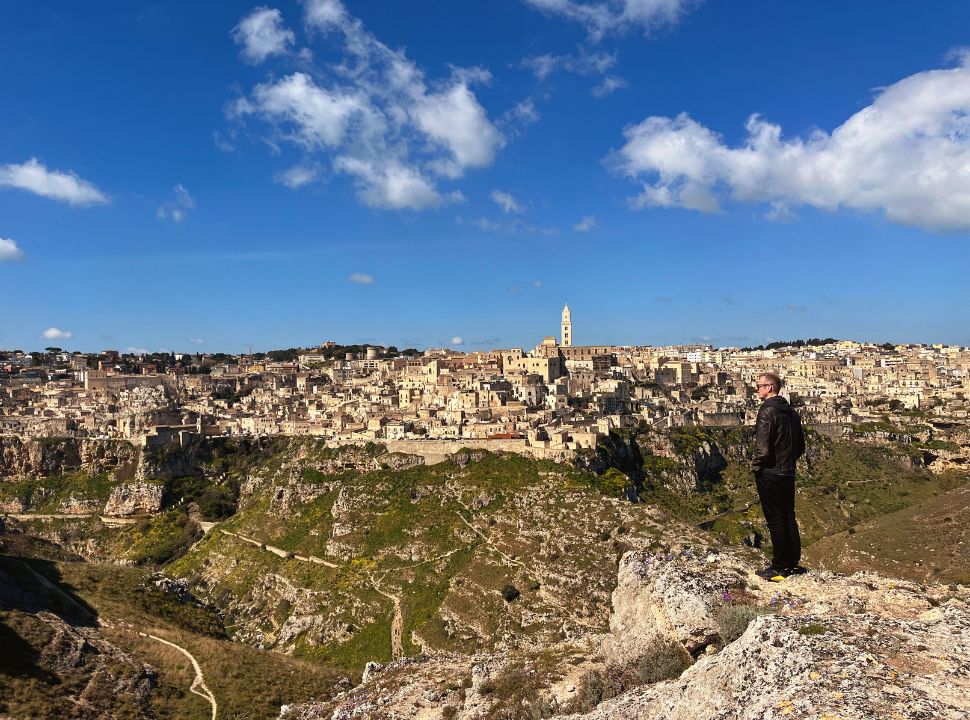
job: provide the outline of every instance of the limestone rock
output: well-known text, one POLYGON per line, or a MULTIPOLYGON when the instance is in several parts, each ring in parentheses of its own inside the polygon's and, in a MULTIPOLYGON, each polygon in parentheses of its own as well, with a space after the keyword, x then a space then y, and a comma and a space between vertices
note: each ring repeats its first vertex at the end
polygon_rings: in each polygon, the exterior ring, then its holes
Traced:
POLYGON ((77 718, 81 720, 110 717, 149 718, 155 717, 151 707, 151 693, 158 683, 155 670, 107 640, 96 628, 72 626, 53 613, 42 611, 30 616, 20 615, 20 621, 31 627, 30 641, 36 654, 37 671, 42 672, 63 688, 63 706, 48 716, 77 718))
POLYGON ((57 513, 83 515, 89 515, 99 511, 101 507, 101 503, 97 499, 91 498, 78 497, 72 493, 69 497, 59 503, 57 509, 57 513))
POLYGON ((103 509, 104 514, 110 516, 126 516, 159 512, 162 506, 163 486, 157 484, 142 482, 122 484, 114 487, 103 509))
POLYGON ((742 636, 719 654, 703 657, 678 679, 642 687, 605 703, 586 715, 568 716, 577 720, 611 720, 615 718, 683 720, 760 720, 773 717, 875 720, 883 718, 953 720, 966 717, 970 707, 970 618, 965 605, 947 607, 936 619, 906 620, 869 614, 858 616, 804 615, 771 615, 756 619, 742 636))
MULTIPOLYGON (((753 575, 755 565, 740 555, 683 551, 660 555, 639 551, 626 554, 620 564, 609 633, 598 639, 602 654, 592 662, 560 645, 542 649, 546 675, 533 688, 513 700, 522 717, 549 717, 576 720, 698 720, 762 720, 766 718, 810 720, 883 720, 958 720, 970 714, 970 593, 961 586, 923 586, 868 574, 844 576, 823 572, 794 577, 777 586, 753 575), (576 666, 615 673, 655 642, 678 642, 700 658, 675 679, 634 687, 582 714, 564 714, 582 682, 576 666), (724 645, 723 612, 750 609, 754 618, 737 639, 724 645)), ((360 686, 328 703, 290 707, 281 717, 302 720, 376 717, 475 720, 495 715, 499 693, 517 692, 508 671, 514 667, 526 681, 539 672, 534 649, 470 656, 443 655, 394 662, 378 672, 369 671, 360 686)))
POLYGON ((330 484, 291 482, 290 485, 274 487, 270 503, 270 511, 282 517, 286 517, 292 514, 294 510, 320 496, 332 491, 334 485, 330 484))
POLYGON ((126 441, 70 438, 39 438, 29 439, 13 436, 0 436, 0 476, 50 476, 80 470, 96 473, 106 472, 120 465, 136 461, 139 453, 138 449, 126 441))
POLYGON ((724 592, 743 585, 746 573, 732 557, 691 550, 665 553, 631 552, 623 556, 618 569, 617 586, 612 596, 613 610, 610 621, 610 633, 604 641, 603 652, 609 662, 621 664, 634 659, 659 642, 677 642, 691 654, 695 654, 720 638, 716 612, 723 603, 724 592))

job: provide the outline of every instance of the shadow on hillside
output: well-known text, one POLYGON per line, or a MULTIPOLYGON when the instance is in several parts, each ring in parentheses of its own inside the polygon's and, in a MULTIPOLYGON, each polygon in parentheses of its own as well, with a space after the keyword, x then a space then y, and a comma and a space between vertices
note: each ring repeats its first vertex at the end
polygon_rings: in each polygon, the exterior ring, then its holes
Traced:
POLYGON ((95 627, 98 623, 96 610, 73 592, 73 588, 62 581, 61 574, 56 563, 49 560, 0 555, 0 610, 17 610, 28 613, 35 613, 45 611, 53 613, 69 624, 75 626, 95 627))
POLYGON ((4 648, 0 656, 0 676, 23 678, 32 678, 53 686, 57 682, 57 678, 47 670, 41 667, 36 663, 37 653, 35 649, 12 628, 0 621, 0 647, 4 648))

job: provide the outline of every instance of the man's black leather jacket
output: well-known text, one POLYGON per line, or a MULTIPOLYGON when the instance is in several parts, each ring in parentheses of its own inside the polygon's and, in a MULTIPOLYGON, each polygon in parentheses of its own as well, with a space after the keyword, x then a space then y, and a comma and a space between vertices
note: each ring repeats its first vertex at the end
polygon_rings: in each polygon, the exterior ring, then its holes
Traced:
POLYGON ((757 473, 765 469, 786 474, 795 472, 796 460, 804 453, 805 445, 799 416, 784 398, 777 395, 764 400, 757 416, 755 434, 755 446, 752 462, 752 469, 757 473))

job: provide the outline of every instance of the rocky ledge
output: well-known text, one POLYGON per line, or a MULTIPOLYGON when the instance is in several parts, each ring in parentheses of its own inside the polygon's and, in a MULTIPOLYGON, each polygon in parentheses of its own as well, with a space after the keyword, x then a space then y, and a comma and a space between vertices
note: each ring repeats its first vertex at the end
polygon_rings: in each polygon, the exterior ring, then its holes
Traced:
POLYGON ((123 483, 114 487, 109 498, 103 508, 103 514, 110 516, 127 516, 139 514, 149 514, 159 512, 162 506, 164 488, 161 484, 144 482, 123 483))
POLYGON ((448 655, 400 660, 385 667, 370 666, 361 685, 328 703, 283 708, 281 718, 305 720, 375 717, 474 720, 489 718, 523 718, 713 720, 803 719, 808 720, 956 720, 970 715, 970 594, 965 586, 921 585, 869 574, 841 575, 817 571, 773 585, 754 575, 753 559, 703 548, 684 548, 662 554, 638 551, 625 554, 620 563, 609 633, 551 647, 477 656, 448 655))

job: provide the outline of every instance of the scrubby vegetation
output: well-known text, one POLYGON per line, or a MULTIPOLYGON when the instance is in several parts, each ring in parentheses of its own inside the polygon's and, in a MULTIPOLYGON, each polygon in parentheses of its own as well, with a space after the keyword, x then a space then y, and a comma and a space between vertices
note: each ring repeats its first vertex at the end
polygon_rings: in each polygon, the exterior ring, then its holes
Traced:
POLYGON ((126 554, 128 558, 138 564, 150 563, 160 565, 173 561, 185 553, 192 544, 202 536, 202 531, 198 524, 191 520, 183 509, 172 509, 157 516, 141 520, 132 532, 133 542, 126 554))
POLYGON ((549 717, 553 714, 554 708, 542 694, 551 684, 560 678, 558 665, 554 656, 548 652, 533 652, 516 659, 491 678, 483 682, 478 689, 479 694, 485 696, 490 703, 481 720, 517 720, 525 718, 536 720, 549 717))
MULTIPOLYGON (((140 566, 125 568, 77 564, 39 544, 35 550, 59 561, 54 575, 48 566, 36 567, 105 617, 126 617, 139 627, 152 627, 192 649, 202 663, 226 668, 209 685, 243 717, 248 705, 253 717, 274 717, 280 702, 328 696, 343 673, 358 672, 368 660, 391 660, 391 623, 399 600, 404 653, 490 650, 497 639, 556 638, 575 613, 575 627, 605 629, 616 560, 628 549, 651 546, 671 518, 704 527, 721 543, 765 544, 766 537, 750 470, 750 429, 681 428, 665 433, 640 427, 614 433, 605 447, 589 453, 587 468, 472 450, 438 466, 409 466, 377 444, 340 450, 311 439, 216 439, 191 449, 191 457, 174 447, 151 451, 158 482, 165 482, 166 511, 126 528, 107 528, 96 520, 31 523, 31 528, 76 544, 87 539, 114 557, 140 566), (715 446, 725 459, 715 481, 685 489, 671 483, 708 452, 715 446), (185 601, 146 580, 155 567, 184 580, 201 601, 185 601), (285 660, 229 641, 229 637, 294 654, 285 660), (205 537, 191 516, 197 508, 204 519, 224 521, 205 537), (290 673, 277 684, 259 683, 261 673, 290 673), (255 540, 255 545, 223 533, 222 529, 255 540), (312 556, 338 567, 307 561, 312 556)), ((903 540, 872 524, 936 502, 967 483, 966 473, 934 474, 922 466, 926 452, 955 452, 953 443, 941 440, 899 442, 879 436, 879 446, 809 434, 809 452, 800 465, 797 504, 808 557, 815 542, 840 538, 839 550, 827 548, 827 561, 858 541, 859 554, 903 540)), ((676 648, 660 647, 635 663, 584 676, 572 711, 582 711, 633 686, 679 675, 691 659, 676 648)), ((129 630, 118 629, 113 640, 162 667, 151 707, 159 718, 205 716, 206 704, 185 692, 187 671, 179 658, 129 630)), ((512 665, 487 688, 494 717, 541 717, 551 709, 537 700, 558 676, 537 657, 531 665, 512 665)), ((2 491, 51 509, 70 496, 107 497, 113 483, 132 478, 132 467, 97 476, 69 475, 4 485, 2 491)), ((732 642, 762 611, 735 592, 718 614, 721 644, 732 642)), ((939 509, 935 534, 955 546, 966 522, 953 504, 939 509)), ((926 577, 956 578, 958 557, 927 573, 926 577)))
POLYGON ((617 696, 635 687, 677 677, 692 664, 693 660, 680 644, 673 643, 659 643, 647 652, 623 665, 611 665, 602 670, 598 669, 585 672, 577 685, 575 699, 564 709, 570 713, 581 713, 588 712, 604 701, 617 696))
POLYGON ((41 513, 55 513, 67 502, 83 503, 89 501, 96 506, 101 506, 107 500, 116 481, 107 473, 92 474, 80 471, 72 473, 4 482, 0 482, 0 500, 17 500, 31 511, 41 513))

